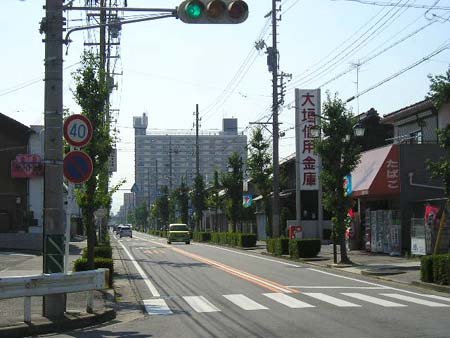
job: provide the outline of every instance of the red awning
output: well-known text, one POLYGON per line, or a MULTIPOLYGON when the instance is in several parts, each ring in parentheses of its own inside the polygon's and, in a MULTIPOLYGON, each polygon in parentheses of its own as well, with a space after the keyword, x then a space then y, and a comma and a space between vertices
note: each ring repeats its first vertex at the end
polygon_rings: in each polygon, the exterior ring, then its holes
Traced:
POLYGON ((378 148, 362 153, 360 162, 352 173, 352 189, 354 197, 369 196, 392 195, 398 195, 400 192, 400 175, 399 152, 398 145, 390 145, 378 148))

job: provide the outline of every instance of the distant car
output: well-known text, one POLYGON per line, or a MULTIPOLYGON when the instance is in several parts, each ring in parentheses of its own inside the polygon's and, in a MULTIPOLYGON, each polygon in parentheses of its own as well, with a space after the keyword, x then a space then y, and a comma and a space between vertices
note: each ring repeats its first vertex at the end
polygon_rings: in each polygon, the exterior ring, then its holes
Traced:
POLYGON ((126 236, 132 238, 132 230, 130 226, 121 226, 119 230, 119 238, 126 237, 126 236))
POLYGON ((170 244, 173 242, 183 242, 187 244, 190 244, 190 232, 188 226, 185 224, 170 224, 168 229, 167 236, 167 243, 170 244))
POLYGON ((121 227, 123 227, 123 224, 118 224, 120 225, 116 226, 114 230, 117 235, 119 234, 121 227))

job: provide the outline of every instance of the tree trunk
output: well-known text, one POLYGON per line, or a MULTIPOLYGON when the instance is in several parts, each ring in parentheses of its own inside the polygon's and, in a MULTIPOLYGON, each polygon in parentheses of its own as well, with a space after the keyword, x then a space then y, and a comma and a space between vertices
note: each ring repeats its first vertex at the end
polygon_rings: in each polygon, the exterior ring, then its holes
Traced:
POLYGON ((346 242, 345 235, 346 230, 345 225, 345 218, 346 212, 344 213, 340 212, 338 219, 339 238, 340 248, 341 259, 340 263, 345 264, 350 264, 352 263, 348 257, 347 252, 346 242))

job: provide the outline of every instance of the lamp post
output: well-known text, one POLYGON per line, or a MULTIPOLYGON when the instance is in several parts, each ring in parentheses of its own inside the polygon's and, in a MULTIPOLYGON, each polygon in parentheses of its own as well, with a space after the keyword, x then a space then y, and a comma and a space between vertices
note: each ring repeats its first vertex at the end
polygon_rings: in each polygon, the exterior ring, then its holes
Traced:
MULTIPOLYGON (((359 121, 352 127, 353 133, 355 137, 360 137, 364 136, 365 130, 364 125, 359 121)), ((333 260, 334 264, 337 264, 337 258, 336 237, 336 233, 334 223, 332 223, 333 252, 333 260)), ((316 125, 310 129, 311 136, 316 139, 321 139, 321 129, 320 125, 316 125)), ((322 186, 320 176, 322 167, 320 164, 319 169, 319 190, 318 194, 319 198, 319 202, 318 204, 320 209, 322 206, 322 186)), ((324 120, 328 122, 331 122, 329 118, 319 115, 315 116, 321 120, 324 120)), ((349 142, 351 138, 351 135, 346 135, 343 139, 344 142, 349 142)), ((319 212, 321 211, 319 208, 319 212)), ((341 160, 342 162, 342 157, 341 160)))

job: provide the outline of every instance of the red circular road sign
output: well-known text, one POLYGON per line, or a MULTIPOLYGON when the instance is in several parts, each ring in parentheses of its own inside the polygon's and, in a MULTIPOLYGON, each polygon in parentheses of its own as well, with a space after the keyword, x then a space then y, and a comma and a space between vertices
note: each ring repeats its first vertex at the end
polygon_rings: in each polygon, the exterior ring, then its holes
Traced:
POLYGON ((63 169, 64 175, 70 182, 77 183, 82 183, 86 181, 91 177, 93 170, 93 163, 90 157, 84 152, 76 150, 78 151, 72 151, 67 154, 64 159, 63 165, 63 169))
POLYGON ((82 147, 88 144, 92 137, 93 133, 93 129, 92 125, 90 121, 85 115, 76 114, 68 117, 64 122, 64 126, 63 128, 64 132, 64 136, 67 142, 71 145, 77 147, 82 147))

